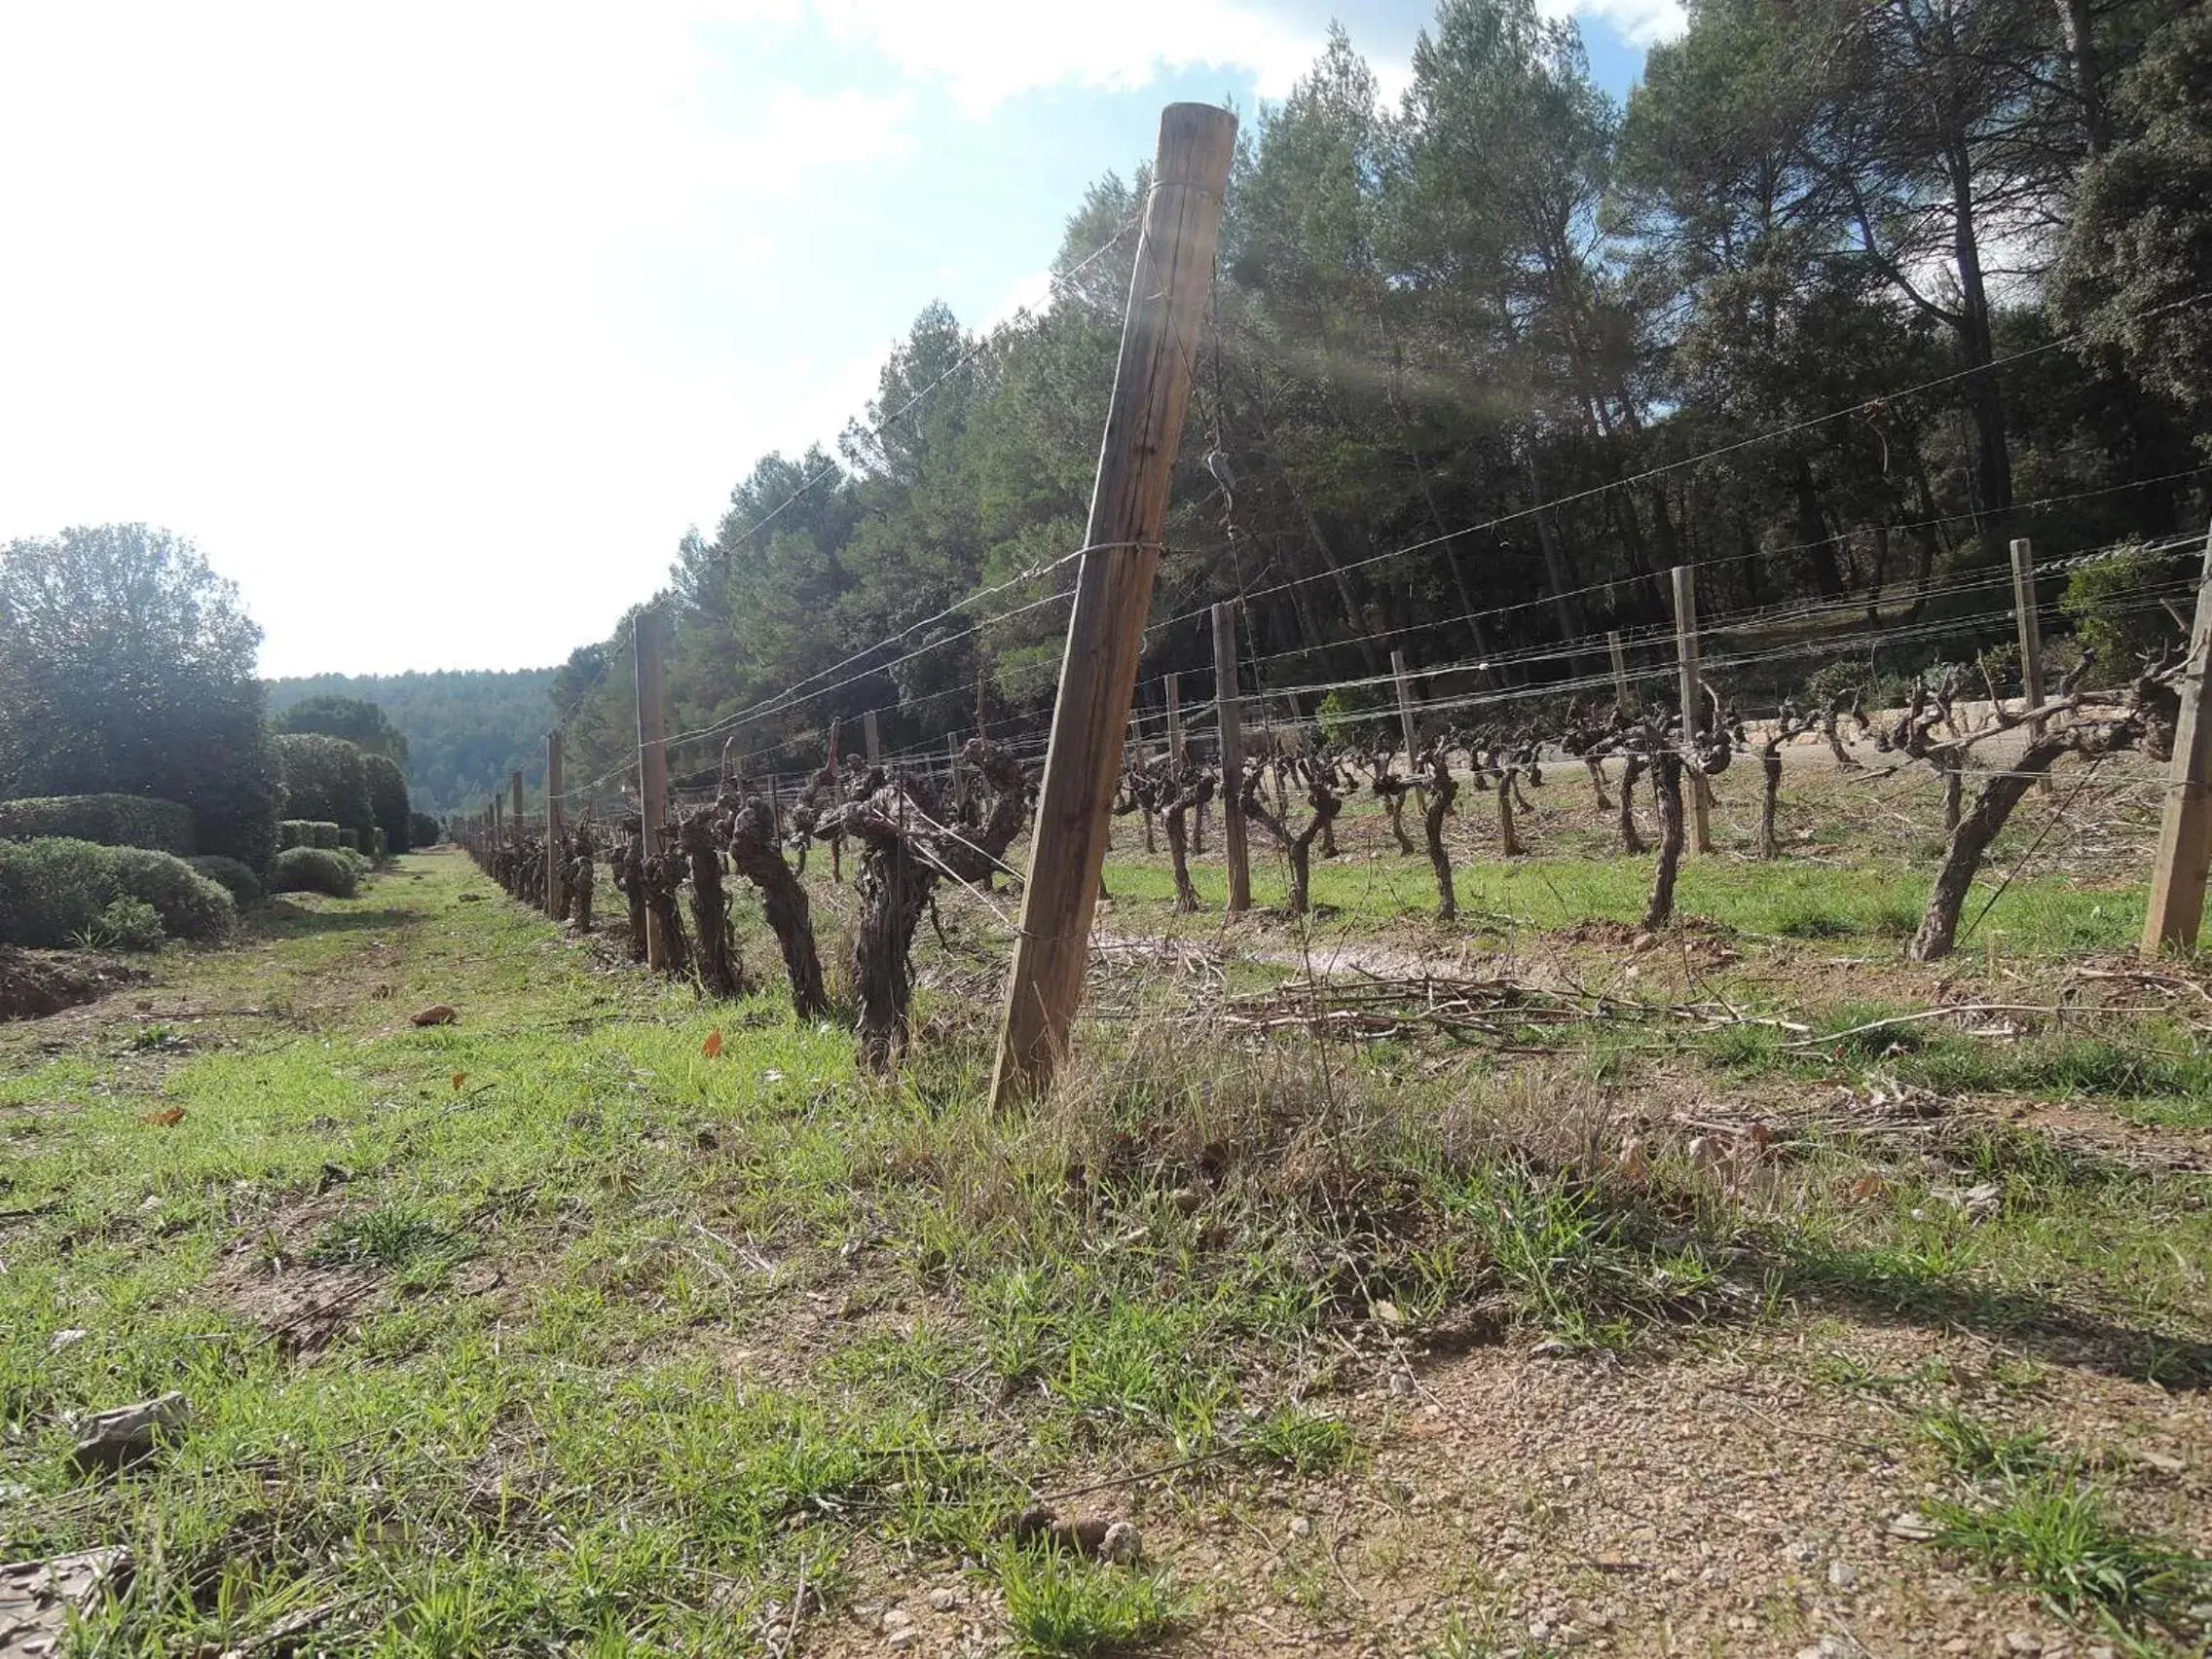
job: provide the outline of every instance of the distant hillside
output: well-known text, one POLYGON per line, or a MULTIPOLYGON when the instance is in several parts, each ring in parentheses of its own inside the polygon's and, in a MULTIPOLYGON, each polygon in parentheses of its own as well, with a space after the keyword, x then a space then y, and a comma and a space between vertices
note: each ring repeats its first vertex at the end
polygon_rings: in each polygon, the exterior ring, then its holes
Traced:
POLYGON ((523 769, 528 787, 535 792, 542 781, 545 733, 551 721, 550 690, 554 669, 504 672, 463 671, 359 676, 334 674, 269 681, 270 713, 276 714, 312 696, 334 693, 379 704, 408 740, 410 788, 415 809, 442 816, 480 809, 489 795, 507 787, 512 770, 523 769))

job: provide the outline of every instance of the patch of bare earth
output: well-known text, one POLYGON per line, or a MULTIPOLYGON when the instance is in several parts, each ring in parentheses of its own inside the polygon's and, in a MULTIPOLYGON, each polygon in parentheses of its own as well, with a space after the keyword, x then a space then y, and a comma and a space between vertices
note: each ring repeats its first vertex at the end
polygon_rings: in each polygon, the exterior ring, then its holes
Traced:
POLYGON ((149 977, 145 970, 97 952, 38 950, 0 945, 0 1021, 42 1018, 71 1007, 92 1002, 149 977))

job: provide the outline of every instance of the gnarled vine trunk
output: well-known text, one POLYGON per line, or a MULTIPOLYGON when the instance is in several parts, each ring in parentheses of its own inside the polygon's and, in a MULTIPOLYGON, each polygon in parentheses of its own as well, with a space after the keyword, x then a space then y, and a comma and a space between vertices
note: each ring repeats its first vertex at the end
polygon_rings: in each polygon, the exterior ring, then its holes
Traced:
POLYGON ((1675 888, 1684 844, 1684 816, 1682 793, 1683 761, 1678 754, 1668 748, 1651 760, 1654 795, 1662 829, 1653 890, 1641 926, 1649 932, 1665 927, 1673 916, 1675 888))

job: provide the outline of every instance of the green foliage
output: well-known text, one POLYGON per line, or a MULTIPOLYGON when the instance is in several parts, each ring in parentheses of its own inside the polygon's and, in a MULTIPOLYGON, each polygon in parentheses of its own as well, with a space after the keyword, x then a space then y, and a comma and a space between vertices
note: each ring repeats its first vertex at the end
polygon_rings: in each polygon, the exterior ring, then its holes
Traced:
POLYGON ((2159 554, 2136 542, 2110 557, 2074 568, 2060 601, 2061 611, 2074 622, 2079 644, 2098 653, 2091 682, 2106 685, 2124 682, 2138 672, 2138 658, 2173 644, 2182 630, 2162 608, 2145 603, 2145 594, 2196 560, 2194 552, 2178 559, 2171 553, 2159 554))
POLYGON ((160 914, 150 903, 127 896, 119 896, 108 903, 84 937, 83 942, 93 948, 132 951, 148 951, 160 948, 166 937, 160 914))
MULTIPOLYGON (((144 849, 104 847, 83 839, 48 838, 0 844, 0 943, 59 947, 101 933, 111 906, 122 899, 148 905, 169 937, 197 940, 220 938, 234 924, 238 910, 229 893, 172 855, 144 849)), ((126 907, 112 920, 127 933, 137 925, 138 911, 126 907)))
POLYGON ((365 832, 378 822, 366 759, 358 749, 343 739, 317 734, 285 734, 275 739, 288 816, 336 823, 343 831, 365 832))
POLYGON ((220 855, 201 855, 187 861, 195 871, 222 887, 231 894, 235 904, 241 913, 261 903, 265 894, 263 883, 255 871, 239 861, 220 855))
POLYGON ((288 819, 279 822, 279 848, 287 850, 294 847, 313 847, 333 850, 340 845, 340 826, 334 822, 300 819, 288 819))
POLYGON ((403 766, 408 759, 408 741, 383 709, 371 701, 323 692, 281 708, 272 719, 273 729, 280 733, 317 733, 346 739, 367 755, 387 757, 403 766))
POLYGON ((371 753, 364 757, 368 788, 375 820, 373 828, 382 838, 385 847, 379 852, 404 853, 410 849, 412 817, 406 779, 398 764, 384 755, 371 753))
POLYGON ((995 1564, 1018 1652, 1042 1659, 1086 1659, 1135 1651, 1165 1636, 1179 1608, 1167 1580, 1160 1574, 1087 1563, 1043 1550, 1009 1550, 995 1564))
MULTIPOLYGON (((442 816, 480 810, 488 796, 505 788, 511 772, 520 768, 534 785, 542 777, 544 730, 567 703, 552 696, 554 669, 513 671, 448 671, 382 676, 328 675, 269 682, 269 701, 280 725, 297 707, 325 700, 375 707, 403 746, 384 750, 404 766, 409 794, 424 810, 442 816)), ((326 724, 285 728, 328 730, 326 724)))
POLYGON ((307 891, 343 899, 354 896, 358 879, 356 868, 342 853, 319 848, 294 847, 279 853, 269 869, 268 888, 273 893, 307 891))
POLYGON ((410 813, 410 825, 407 844, 409 848, 418 850, 434 846, 442 839, 443 833, 439 821, 430 814, 419 811, 410 813))
POLYGON ((137 795, 105 793, 0 801, 0 841, 57 836, 93 841, 103 845, 145 847, 186 857, 193 852, 193 824, 190 809, 178 803, 137 795))
POLYGON ((73 528, 51 539, 17 540, 0 549, 0 798, 118 793, 178 801, 193 813, 196 846, 259 866, 274 847, 276 781, 263 722, 263 695, 252 670, 261 631, 241 611, 234 585, 216 575, 186 540, 142 525, 73 528))

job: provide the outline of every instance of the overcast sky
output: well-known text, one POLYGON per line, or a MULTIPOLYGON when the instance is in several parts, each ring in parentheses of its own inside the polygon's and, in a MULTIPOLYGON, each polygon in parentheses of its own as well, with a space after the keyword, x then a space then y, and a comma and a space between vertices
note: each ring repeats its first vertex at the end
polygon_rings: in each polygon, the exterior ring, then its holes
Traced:
MULTIPOLYGON (((1333 10, 1390 85, 1433 7, 1421 0, 637 0, 606 6, 463 0, 357 6, 66 2, 0 7, 0 541, 89 522, 145 520, 182 532, 244 590, 270 675, 544 665, 596 638, 659 583, 687 526, 713 527, 732 486, 761 453, 830 439, 872 391, 874 368, 923 305, 940 297, 973 324, 1031 299, 1087 183, 1150 157, 1162 102, 1279 97, 1317 53, 1333 10)), ((1681 26, 1676 0, 1551 0, 1579 10, 1600 82, 1624 94, 1648 42, 1681 26)))

